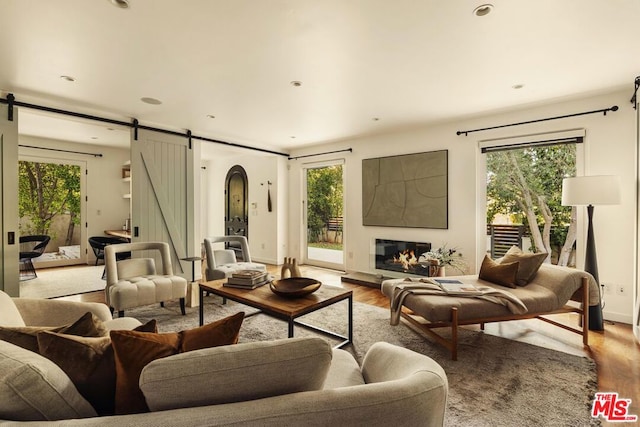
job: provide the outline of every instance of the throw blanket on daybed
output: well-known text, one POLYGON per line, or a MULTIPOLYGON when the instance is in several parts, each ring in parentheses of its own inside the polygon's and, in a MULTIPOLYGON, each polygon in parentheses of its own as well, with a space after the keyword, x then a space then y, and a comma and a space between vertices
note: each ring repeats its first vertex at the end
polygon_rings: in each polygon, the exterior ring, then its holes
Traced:
POLYGON ((410 279, 406 279, 406 284, 399 284, 394 288, 390 306, 391 313, 390 320, 390 325, 398 325, 401 311, 404 300, 409 294, 418 295, 451 296, 457 297, 482 299, 497 304, 505 306, 514 314, 523 314, 527 313, 528 309, 520 299, 513 294, 507 291, 484 287, 472 292, 458 293, 454 295, 448 294, 436 284, 426 282, 421 279, 416 281, 410 279))

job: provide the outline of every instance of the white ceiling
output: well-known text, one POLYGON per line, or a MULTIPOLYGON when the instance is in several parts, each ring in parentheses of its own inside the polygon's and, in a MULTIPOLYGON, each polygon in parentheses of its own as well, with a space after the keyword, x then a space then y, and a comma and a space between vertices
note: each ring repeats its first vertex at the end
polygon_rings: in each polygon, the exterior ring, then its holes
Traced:
MULTIPOLYGON (((143 124, 177 130, 190 129, 195 135, 284 152, 301 145, 333 141, 541 102, 628 87, 631 95, 635 76, 640 74, 637 33, 640 23, 640 0, 491 0, 495 10, 485 17, 474 16, 473 9, 484 1, 447 0, 131 0, 129 9, 116 8, 109 0, 0 0, 0 93, 14 93, 17 100, 128 121, 135 117, 143 124), (161 99, 162 105, 150 105, 139 101, 143 96, 161 99), (75 82, 64 81, 60 75, 74 76, 75 82), (301 87, 293 87, 292 81, 302 81, 301 87)), ((102 145, 128 145, 129 131, 124 127, 84 122, 23 109, 20 116, 20 133, 102 145)))

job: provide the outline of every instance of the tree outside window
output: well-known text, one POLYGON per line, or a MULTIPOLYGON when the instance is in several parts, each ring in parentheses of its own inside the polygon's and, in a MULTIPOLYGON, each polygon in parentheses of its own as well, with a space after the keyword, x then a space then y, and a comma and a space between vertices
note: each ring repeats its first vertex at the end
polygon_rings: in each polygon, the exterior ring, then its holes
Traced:
POLYGON ((328 230, 328 224, 331 219, 343 217, 343 174, 341 165, 335 165, 326 167, 310 169, 307 170, 307 214, 308 244, 320 246, 330 246, 337 250, 336 244, 341 249, 342 244, 330 241, 328 230))
POLYGON ((576 238, 576 208, 561 206, 562 181, 564 177, 575 176, 576 148, 575 144, 558 145, 526 148, 493 152, 487 153, 487 224, 498 222, 525 225, 531 238, 531 247, 522 249, 537 252, 545 252, 549 254, 547 262, 553 261, 560 265, 567 265, 572 262, 571 256, 576 238))
POLYGON ((75 227, 80 221, 80 167, 72 165, 19 161, 19 188, 18 201, 21 235, 38 234, 49 235, 53 240, 58 237, 63 241, 65 246, 72 245, 75 227), (53 226, 55 220, 60 217, 66 217, 59 231, 54 231, 53 226), (57 236, 58 232, 65 236, 57 236))

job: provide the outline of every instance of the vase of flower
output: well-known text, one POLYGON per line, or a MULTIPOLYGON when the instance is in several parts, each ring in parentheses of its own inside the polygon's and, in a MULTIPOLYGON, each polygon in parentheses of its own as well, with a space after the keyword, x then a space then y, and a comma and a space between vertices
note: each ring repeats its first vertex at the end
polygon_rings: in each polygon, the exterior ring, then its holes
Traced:
POLYGON ((466 273, 467 266, 462 255, 457 248, 447 248, 447 244, 443 244, 440 248, 424 253, 419 257, 419 262, 427 263, 430 265, 429 276, 438 276, 443 277, 446 273, 446 267, 448 266, 463 274, 466 273))

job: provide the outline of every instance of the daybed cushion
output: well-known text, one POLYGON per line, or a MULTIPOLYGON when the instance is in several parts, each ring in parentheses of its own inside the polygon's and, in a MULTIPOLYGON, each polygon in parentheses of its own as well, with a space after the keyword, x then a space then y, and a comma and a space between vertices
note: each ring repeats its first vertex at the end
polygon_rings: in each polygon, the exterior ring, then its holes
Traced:
POLYGON ((532 280, 547 257, 548 253, 535 253, 525 252, 516 246, 515 245, 510 248, 502 259, 501 264, 516 262, 518 262, 518 268, 516 280, 516 285, 521 286, 525 286, 532 280))
MULTIPOLYGON (((579 300, 580 293, 574 294, 581 287, 582 279, 586 275, 589 279, 589 305, 599 305, 599 295, 598 286, 593 277, 584 271, 547 264, 543 264, 534 279, 526 286, 513 289, 491 283, 472 275, 462 276, 452 276, 464 283, 471 283, 482 286, 487 286, 510 292, 520 299, 526 306, 529 314, 545 313, 556 310, 564 306, 570 299, 579 300)), ((476 298, 440 296, 408 295, 404 301, 403 305, 431 322, 443 321, 447 322, 451 320, 451 307, 457 307, 459 320, 471 320, 485 317, 502 316, 511 316, 512 314, 506 307, 476 298)), ((405 279, 392 279, 383 281, 381 290, 386 296, 391 297, 395 286, 405 279)))
POLYGON ((519 268, 519 262, 501 263, 494 261, 486 255, 485 255, 478 275, 479 279, 485 280, 495 284, 511 288, 516 288, 516 279, 519 268))
POLYGON ((91 405, 80 395, 71 381, 57 365, 40 355, 4 341, 0 341, 0 419, 25 421, 56 420, 75 418, 93 417, 97 415, 91 405))
POLYGON ((140 386, 149 407, 152 411, 245 401, 291 393, 322 389, 332 359, 332 351, 327 341, 318 337, 285 339, 267 342, 256 342, 199 350, 173 356, 151 362, 144 368, 140 377, 140 386))

